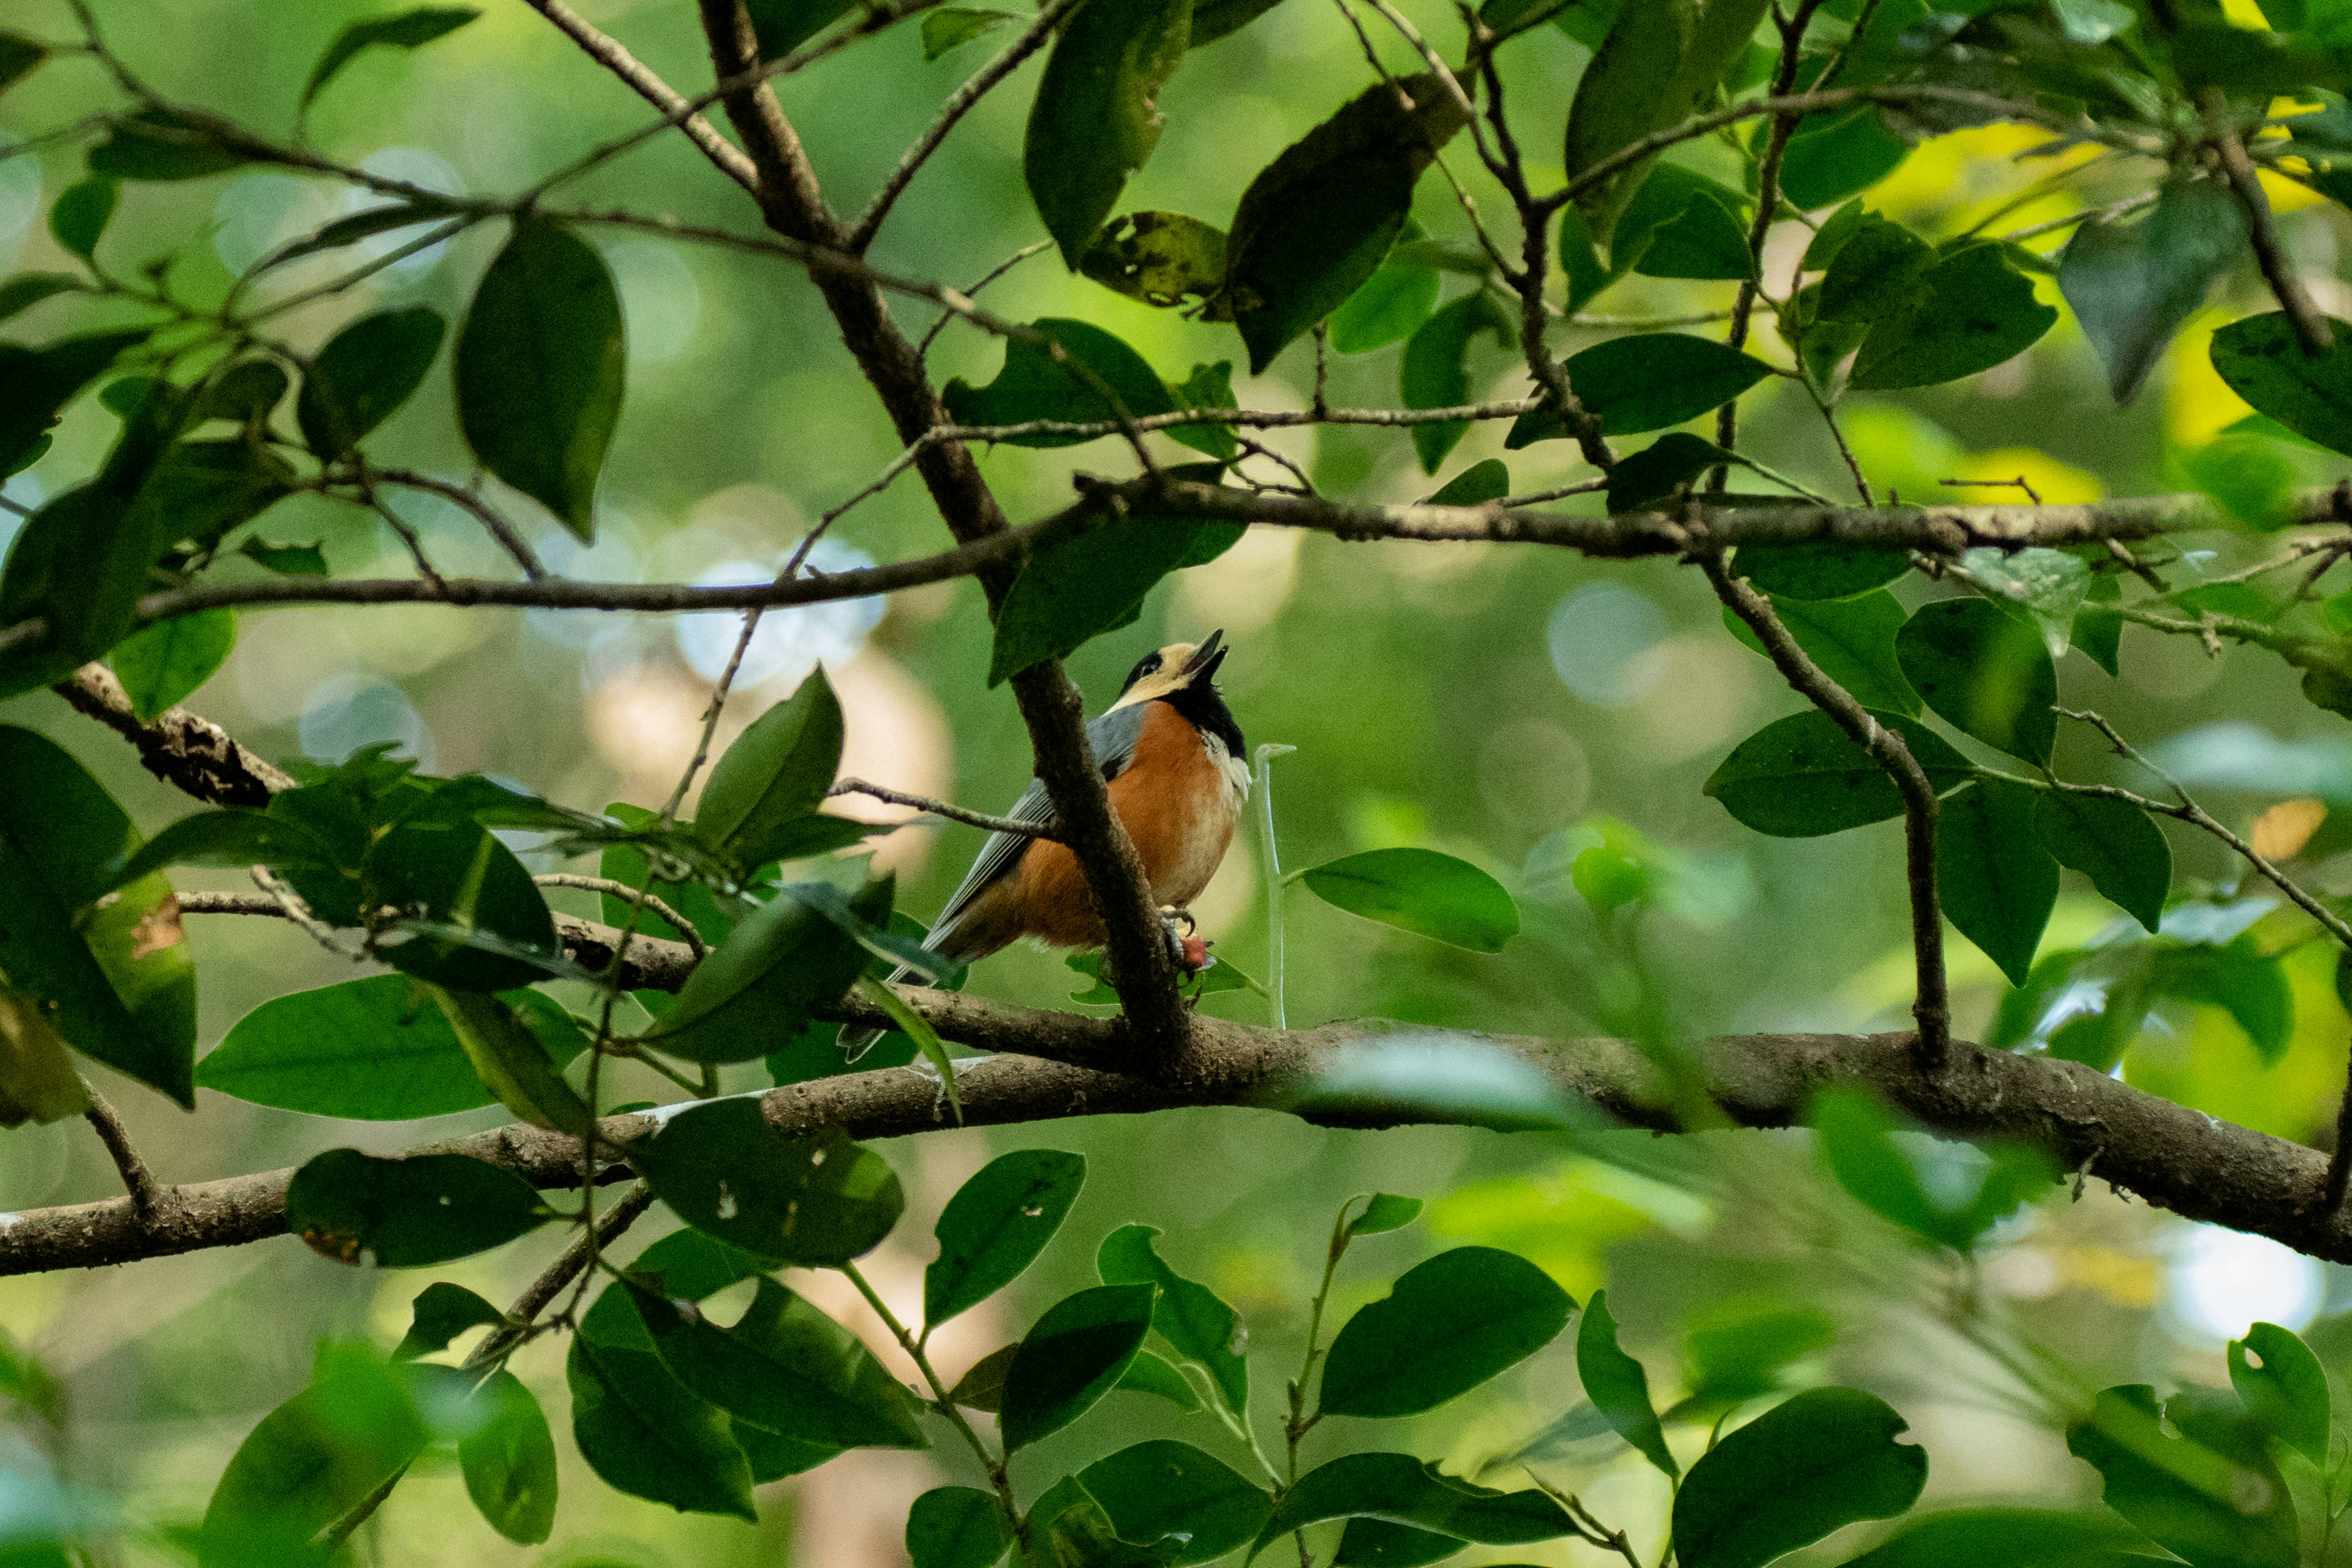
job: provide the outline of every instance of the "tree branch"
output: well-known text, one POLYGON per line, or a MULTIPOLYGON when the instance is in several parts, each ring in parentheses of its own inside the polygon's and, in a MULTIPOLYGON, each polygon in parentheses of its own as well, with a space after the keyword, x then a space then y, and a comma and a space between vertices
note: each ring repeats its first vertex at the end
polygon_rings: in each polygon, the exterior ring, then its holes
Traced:
POLYGON ((138 719, 118 678, 106 666, 88 663, 53 689, 70 704, 131 742, 147 769, 160 779, 197 798, 225 805, 258 806, 266 805, 270 794, 293 786, 292 777, 232 738, 222 727, 179 706, 168 709, 151 722, 138 719))
POLYGON ((83 1087, 89 1103, 85 1114, 108 1152, 124 1183, 134 1214, 152 1223, 163 1199, 163 1190, 135 1148, 116 1110, 85 1079, 83 1087))
POLYGON ((851 778, 839 781, 827 793, 828 798, 858 794, 887 803, 912 807, 929 815, 995 832, 1062 843, 1061 832, 1054 826, 986 814, 943 802, 851 778))
POLYGON ((2252 245, 2260 267, 2306 356, 2319 354, 2333 347, 2334 336, 2327 319, 2310 298, 2277 235, 2273 211, 2232 118, 2225 92, 2216 85, 2200 90, 2199 100, 2213 145, 2247 219, 2252 245))
POLYGON ((583 51, 662 113, 677 123, 715 167, 747 191, 758 195, 759 174, 751 160, 728 141, 702 115, 692 112, 690 102, 617 41, 593 26, 560 0, 526 0, 528 4, 572 39, 583 51))

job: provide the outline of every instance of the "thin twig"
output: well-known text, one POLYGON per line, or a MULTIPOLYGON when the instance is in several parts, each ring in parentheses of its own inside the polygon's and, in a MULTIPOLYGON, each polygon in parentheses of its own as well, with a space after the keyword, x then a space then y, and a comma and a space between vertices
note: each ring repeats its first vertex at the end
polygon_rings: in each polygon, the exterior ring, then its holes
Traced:
POLYGON ((127 1189, 134 1211, 143 1219, 152 1220, 165 1195, 162 1187, 132 1143, 118 1112, 85 1078, 81 1083, 89 1103, 85 1115, 106 1148, 127 1189))
POLYGON ((938 817, 999 833, 1066 843, 1058 827, 1049 823, 1030 822, 979 812, 920 795, 851 778, 838 782, 827 791, 828 798, 857 794, 892 804, 908 806, 938 817))
POLYGON ((614 879, 572 873, 547 873, 535 875, 532 879, 537 886, 568 888, 621 899, 641 900, 646 910, 670 925, 699 961, 708 952, 706 943, 694 923, 656 896, 614 879))
POLYGON ((2259 265, 2306 355, 2317 355, 2334 347, 2334 335, 2327 318, 2312 300, 2279 238, 2270 204, 2232 119, 2226 95, 2219 86, 2208 86, 2200 90, 2199 103, 2206 118, 2209 133, 2248 222, 2251 241, 2259 265))

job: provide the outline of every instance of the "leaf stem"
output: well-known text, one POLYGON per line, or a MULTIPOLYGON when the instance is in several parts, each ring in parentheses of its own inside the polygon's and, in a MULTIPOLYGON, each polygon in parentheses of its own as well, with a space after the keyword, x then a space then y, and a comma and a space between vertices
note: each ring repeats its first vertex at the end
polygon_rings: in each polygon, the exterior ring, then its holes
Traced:
POLYGON ((1270 762, 1296 751, 1297 747, 1266 742, 1255 749, 1254 786, 1259 805, 1259 854, 1267 893, 1268 942, 1268 977, 1266 987, 1274 1028, 1286 1029, 1283 892, 1286 883, 1280 868, 1270 789, 1270 762))

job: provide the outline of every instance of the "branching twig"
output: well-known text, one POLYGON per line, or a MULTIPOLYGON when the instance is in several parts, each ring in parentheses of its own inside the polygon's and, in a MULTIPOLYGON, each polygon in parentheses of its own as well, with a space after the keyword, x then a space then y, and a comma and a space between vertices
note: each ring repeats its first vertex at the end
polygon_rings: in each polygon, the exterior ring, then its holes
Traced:
POLYGON ((2231 116, 2226 94, 2218 85, 2202 88, 2198 101, 2206 118, 2209 133, 2248 222, 2250 237, 2257 261, 2305 354, 2314 356, 2332 348, 2335 340, 2328 321, 2309 296, 2279 239, 2271 206, 2231 116))
POLYGON ((132 1143, 117 1110, 84 1079, 82 1086, 89 1104, 85 1115, 108 1152, 125 1184, 133 1211, 142 1218, 152 1222, 165 1195, 162 1187, 132 1143))
POLYGON ((560 887, 592 892, 636 902, 676 930, 698 961, 707 954, 707 944, 693 922, 659 898, 615 879, 571 873, 550 873, 534 875, 532 881, 541 887, 560 887))
POLYGON ((1064 843, 1058 828, 1049 824, 1029 822, 982 813, 927 797, 851 778, 839 781, 827 791, 828 798, 858 794, 888 803, 912 807, 932 816, 993 832, 1064 843))

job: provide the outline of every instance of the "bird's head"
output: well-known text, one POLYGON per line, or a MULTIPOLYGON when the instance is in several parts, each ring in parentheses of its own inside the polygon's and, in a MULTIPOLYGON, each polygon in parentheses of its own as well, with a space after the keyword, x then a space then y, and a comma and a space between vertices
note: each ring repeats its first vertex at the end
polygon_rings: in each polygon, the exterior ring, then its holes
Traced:
POLYGON ((1114 710, 1127 708, 1155 700, 1170 700, 1190 690, 1213 691, 1213 677, 1229 651, 1223 646, 1221 629, 1200 644, 1176 643, 1163 647, 1139 660, 1127 679, 1114 710))

